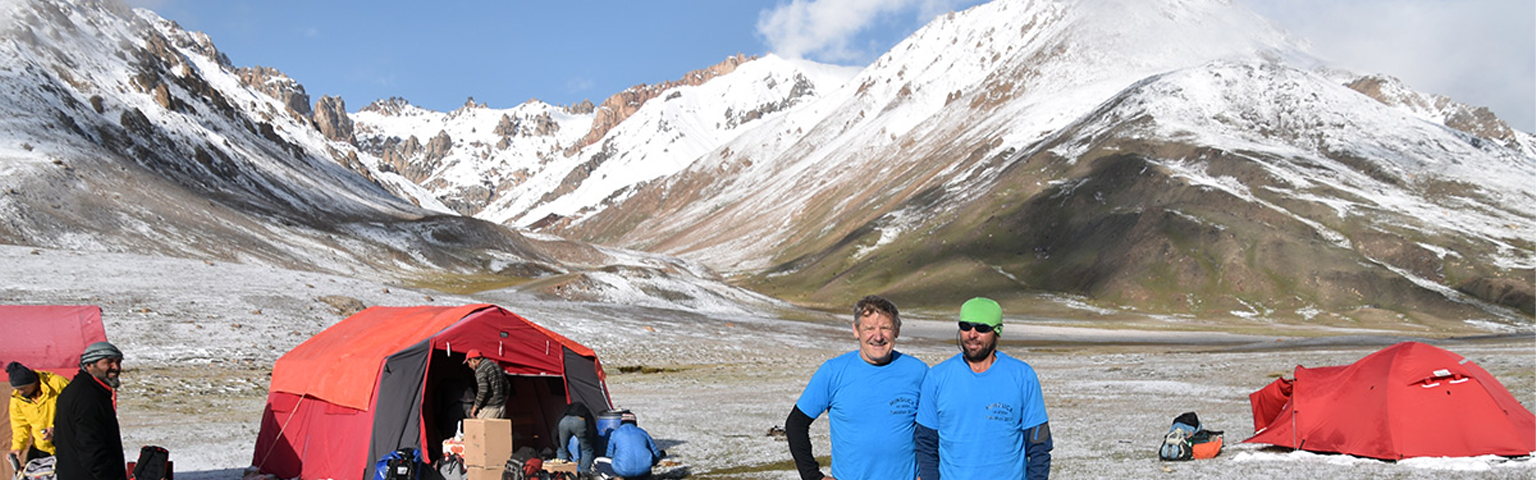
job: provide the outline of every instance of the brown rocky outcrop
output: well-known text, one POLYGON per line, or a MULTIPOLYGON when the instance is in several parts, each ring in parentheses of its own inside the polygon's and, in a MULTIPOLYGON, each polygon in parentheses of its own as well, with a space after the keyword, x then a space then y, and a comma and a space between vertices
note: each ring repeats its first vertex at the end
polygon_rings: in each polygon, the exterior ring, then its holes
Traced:
POLYGON ((503 114, 493 132, 493 133, 502 137, 509 137, 515 134, 517 130, 516 125, 512 120, 509 115, 503 114))
POLYGON ((564 111, 571 114, 575 114, 579 115, 590 114, 594 112, 596 107, 589 99, 585 99, 580 102, 572 105, 565 106, 564 111))
POLYGON ((302 117, 311 117, 309 97, 301 84, 274 68, 268 67, 256 66, 238 68, 234 70, 242 84, 261 92, 277 100, 288 108, 291 114, 302 117))
POLYGON ((1345 86, 1389 106, 1405 106, 1419 110, 1443 113, 1445 126, 1479 137, 1494 140, 1506 146, 1517 149, 1517 138, 1513 129, 1486 107, 1473 107, 1456 102, 1448 97, 1430 94, 1402 94, 1409 89, 1395 78, 1372 75, 1359 78, 1345 86))
POLYGON ((609 97, 595 110, 595 117, 590 131, 574 144, 566 149, 565 154, 569 156, 601 139, 606 133, 632 115, 646 102, 661 95, 668 90, 681 86, 698 86, 718 76, 732 73, 739 65, 758 58, 737 54, 716 65, 690 72, 679 80, 669 81, 654 85, 641 84, 609 97))
POLYGON ((420 184, 426 180, 437 166, 436 162, 418 161, 417 157, 422 153, 423 149, 417 137, 411 136, 404 140, 392 137, 370 151, 376 151, 382 161, 380 166, 383 171, 397 173, 414 182, 420 184))
POLYGON ((504 114, 492 132, 503 137, 520 136, 549 136, 559 131, 559 126, 547 111, 538 115, 527 116, 514 119, 504 114))
POLYGON ((441 131, 428 142, 424 156, 424 161, 433 162, 445 158, 450 151, 453 145, 453 141, 446 131, 441 131))
POLYGON ((390 97, 390 98, 377 100, 361 108, 359 112, 373 112, 388 116, 392 116, 397 115, 411 105, 406 99, 399 97, 390 97))
POLYGON ((1458 286, 1458 290, 1478 298, 1501 305, 1514 308, 1528 315, 1536 315, 1536 285, 1520 279, 1491 277, 1478 277, 1464 282, 1458 286))
POLYGON ((355 143, 353 122, 346 111, 344 102, 342 98, 323 95, 316 103, 314 108, 313 123, 316 129, 322 133, 329 140, 355 143))

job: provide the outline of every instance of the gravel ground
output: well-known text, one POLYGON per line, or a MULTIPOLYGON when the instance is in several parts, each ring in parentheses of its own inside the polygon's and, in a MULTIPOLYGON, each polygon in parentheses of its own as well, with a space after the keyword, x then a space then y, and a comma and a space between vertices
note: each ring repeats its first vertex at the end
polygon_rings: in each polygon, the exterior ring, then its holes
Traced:
MULTIPOLYGON (((34 304, 93 304, 102 306, 109 337, 128 351, 119 413, 130 458, 146 443, 168 447, 181 480, 236 480, 250 464, 272 362, 288 349, 345 316, 322 298, 344 296, 368 305, 496 303, 594 348, 601 357, 615 404, 636 411, 642 425, 684 466, 670 472, 701 479, 797 479, 784 441, 767 433, 783 421, 807 380, 822 361, 855 348, 844 320, 808 312, 793 312, 791 321, 781 312, 752 315, 676 311, 608 304, 549 301, 514 293, 451 296, 365 280, 262 267, 116 254, 88 254, 0 246, 0 260, 13 267, 0 275, 0 302, 34 304), (641 373, 619 373, 622 367, 649 367, 641 373)), ((1536 479, 1536 462, 1529 458, 1427 459, 1392 463, 1344 456, 1291 452, 1238 442, 1250 435, 1252 422, 1246 395, 1297 366, 1345 365, 1406 337, 1325 335, 1311 338, 1068 327, 1012 320, 1002 350, 1033 365, 1041 378, 1056 441, 1052 477, 1060 479, 1140 479, 1166 476, 1184 479, 1361 478, 1428 479, 1536 479), (1208 428, 1227 431, 1228 448, 1217 459, 1179 463, 1158 462, 1155 449, 1175 415, 1195 410, 1208 428)), ((1498 377, 1528 409, 1536 404, 1536 337, 1525 336, 1430 342, 1474 360, 1498 377)), ((898 349, 933 364, 954 355, 951 322, 908 318, 898 349)), ((818 455, 830 453, 824 418, 811 430, 818 455)))

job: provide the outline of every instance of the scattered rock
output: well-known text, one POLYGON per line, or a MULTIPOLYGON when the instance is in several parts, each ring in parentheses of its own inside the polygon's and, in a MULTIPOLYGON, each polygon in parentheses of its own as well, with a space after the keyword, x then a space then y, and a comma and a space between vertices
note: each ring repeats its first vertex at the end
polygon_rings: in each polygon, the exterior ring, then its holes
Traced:
POLYGON ((368 307, 359 300, 351 297, 335 295, 336 296, 324 296, 317 298, 317 300, 330 306, 333 312, 342 316, 349 316, 358 312, 368 307))

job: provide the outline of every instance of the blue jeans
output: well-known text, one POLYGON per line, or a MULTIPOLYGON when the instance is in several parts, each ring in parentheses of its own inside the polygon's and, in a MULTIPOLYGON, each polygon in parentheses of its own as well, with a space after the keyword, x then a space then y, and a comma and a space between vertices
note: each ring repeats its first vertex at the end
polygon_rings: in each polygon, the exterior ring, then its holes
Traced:
POLYGON ((588 472, 596 455, 594 451, 593 439, 588 437, 587 422, 583 417, 575 416, 565 416, 559 422, 557 428, 557 458, 565 459, 569 458, 569 452, 567 446, 572 437, 578 438, 579 449, 578 472, 588 472))

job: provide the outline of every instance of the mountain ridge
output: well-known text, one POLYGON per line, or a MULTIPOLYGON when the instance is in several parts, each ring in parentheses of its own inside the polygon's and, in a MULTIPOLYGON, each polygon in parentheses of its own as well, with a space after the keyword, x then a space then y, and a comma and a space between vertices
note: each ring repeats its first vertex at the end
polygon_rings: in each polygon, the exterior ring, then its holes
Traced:
MULTIPOLYGON (((821 123, 826 140, 808 140, 812 134, 772 146, 769 141, 751 145, 757 131, 704 157, 690 172, 652 187, 656 193, 677 199, 658 211, 655 196, 637 195, 633 207, 621 203, 573 226, 567 234, 689 257, 747 277, 746 284, 786 297, 818 304, 834 304, 858 291, 886 291, 906 282, 917 282, 905 291, 936 304, 944 301, 918 293, 966 283, 954 278, 933 281, 899 280, 891 265, 864 268, 835 258, 865 258, 912 233, 920 236, 943 228, 943 220, 981 203, 979 198, 1008 187, 995 183, 999 171, 1021 168, 1027 154, 1053 156, 1061 176, 1034 179, 1030 182, 1068 184, 1096 181, 1093 174, 1074 166, 1104 134, 1148 123, 1170 127, 1131 135, 1159 135, 1176 143, 1194 141, 1193 147, 1227 149, 1233 140, 1289 155, 1322 156, 1345 166, 1335 170, 1348 179, 1363 175, 1374 182, 1328 190, 1349 200, 1335 201, 1304 192, 1276 207, 1315 231, 1343 230, 1337 237, 1371 237, 1371 230, 1326 226, 1335 222, 1315 216, 1322 205, 1352 203, 1358 194, 1421 182, 1424 192, 1448 188, 1459 193, 1448 201, 1419 203, 1426 211, 1456 227, 1473 226, 1474 246, 1455 243, 1450 247, 1410 240, 1424 224, 1406 230, 1388 227, 1391 248, 1414 251, 1397 264, 1360 249, 1349 255, 1370 267, 1328 273, 1323 265, 1317 274, 1358 278, 1380 291, 1398 315, 1440 318, 1439 327, 1457 323, 1458 316, 1518 319, 1531 314, 1532 306, 1523 300, 1498 303, 1467 299, 1468 284, 1496 279, 1520 284, 1515 290, 1529 290, 1529 254, 1532 219, 1514 207, 1500 207, 1513 198, 1516 205, 1530 205, 1529 194, 1521 196, 1519 182, 1533 179, 1529 134, 1513 133, 1513 150, 1492 149, 1477 137, 1426 120, 1389 123, 1403 135, 1371 144, 1357 145, 1328 137, 1351 122, 1309 113, 1370 111, 1375 117, 1426 119, 1425 111, 1370 100, 1329 77, 1339 72, 1322 69, 1301 52, 1266 45, 1284 45, 1281 33, 1258 28, 1266 24, 1248 12, 1230 12, 1232 5, 1221 2, 1152 2, 1158 5, 1081 1, 1082 15, 1110 25, 1121 16, 1095 17, 1108 7, 1149 8, 1198 4, 1194 17, 1223 19, 1202 23, 1230 29, 1234 25, 1250 25, 1264 41, 1207 49, 1196 62, 1179 55, 1164 58, 1127 51, 1116 54, 1140 59, 1129 69, 1083 67, 1076 62, 1121 64, 1120 57, 1087 54, 1102 46, 1082 37, 1097 34, 1056 26, 1078 40, 1056 39, 1041 31, 1055 31, 1041 19, 1069 22, 1074 14, 1052 9, 1062 4, 996 2, 935 21, 871 66, 841 92, 827 96, 844 102, 830 108, 827 99, 806 108, 833 112, 821 117, 810 113, 804 123, 821 123), (1025 8, 1014 21, 1032 50, 999 40, 992 49, 1015 52, 1015 57, 998 57, 1001 65, 969 77, 948 65, 937 69, 946 78, 976 78, 970 86, 957 88, 898 80, 924 76, 907 65, 934 65, 954 52, 940 45, 1011 29, 993 26, 1010 18, 997 12, 1025 8), (1185 102, 1156 117, 1128 114, 1121 120, 1106 119, 1126 91, 1166 84, 1182 72, 1203 72, 1228 79, 1183 85, 1161 94, 1196 88, 1218 91, 1217 97, 1187 97, 1185 102), (1433 160, 1460 153, 1483 159, 1476 165, 1496 167, 1502 175, 1472 176, 1433 160), (1418 275, 1402 264, 1422 256, 1437 257, 1423 263, 1453 272, 1448 275, 1418 275), (876 188, 852 186, 861 172, 890 171, 879 178, 897 183, 876 188), (1094 70, 1098 78, 1111 78, 1107 72, 1121 71, 1125 84, 1083 82, 1069 73, 1094 70), (1261 89, 1238 89, 1243 80, 1279 90, 1307 88, 1290 96, 1263 97, 1261 89), (862 269, 887 280, 846 281, 848 273, 862 269), (1490 196, 1469 202, 1456 200, 1480 189, 1490 196), (902 112, 902 108, 934 112, 932 120, 902 112), (1482 258, 1466 260, 1447 253, 1463 249, 1482 258), (1197 111, 1220 99, 1227 110, 1197 111), (903 64, 902 52, 929 52, 903 64), (885 231, 877 227, 911 221, 917 224, 885 231), (1081 133, 1082 126, 1102 123, 1098 133, 1081 133), (735 163, 733 157, 754 156, 749 167, 735 163), (1425 135, 1436 145, 1421 149, 1415 145, 1425 135), (711 180, 716 169, 732 173, 720 181, 711 180), (1445 213, 1474 213, 1465 222, 1445 213), (801 273, 824 261, 831 264, 812 273, 801 273), (1232 115, 1230 119, 1210 123, 1203 118, 1232 115), (1223 101, 1221 89, 1230 89, 1235 98, 1223 101), (1319 96, 1335 99, 1330 105, 1313 102, 1319 96), (1081 51, 1072 50, 1073 41, 1091 45, 1081 51), (962 27, 946 35, 947 21, 962 27), (1179 122, 1204 126, 1181 130, 1179 122), (732 188, 732 182, 759 188, 732 188), (1397 161, 1408 161, 1412 166, 1395 167, 1397 161), (1470 191, 1456 185, 1480 185, 1470 191), (1301 149, 1286 142, 1312 145, 1301 149)), ((1000 283, 978 287, 980 292, 1039 291, 1083 295, 1115 308, 1117 298, 1133 311, 1146 300, 1131 283, 1155 282, 1148 264, 1136 272, 1112 270, 1096 275, 1116 279, 1118 286, 1076 287, 1037 281, 1020 283, 1021 272, 982 266, 959 269, 973 277, 1002 273, 1000 283)), ((1211 297, 1182 306, 1168 298, 1157 301, 1157 312, 1224 316, 1255 309, 1246 294, 1271 302, 1285 298, 1287 282, 1273 282, 1256 295, 1226 286, 1204 293, 1211 297)), ((1307 301, 1286 301, 1288 312, 1266 307, 1260 317, 1313 318, 1312 310, 1353 311, 1373 301, 1330 296, 1314 285, 1307 301)), ((1138 265, 1136 245, 1124 245, 1115 250, 1080 252, 1119 265, 1138 265)), ((1179 43, 1180 36, 1160 30, 1128 33, 1114 30, 1127 45, 1149 36, 1183 46, 1201 42, 1179 43)), ((1022 203, 1033 194, 1054 194, 1050 190, 1024 185, 1003 196, 1022 203)), ((1364 197, 1373 212, 1398 200, 1396 196, 1364 197)), ((889 262, 920 267, 910 252, 892 254, 889 262)), ((1218 263, 1207 261, 1205 277, 1220 279, 1218 263)), ((1177 12, 1162 16, 1173 29, 1184 16, 1177 12)), ((1201 262, 1188 256, 1167 258, 1163 262, 1201 262)), ((1206 189, 1229 184, 1216 174, 1206 189)), ((944 270, 964 256, 938 261, 944 270)), ((1263 270, 1275 272, 1284 265, 1277 259, 1263 270)), ((1015 265, 1014 269, 1039 269, 1053 262, 1040 262, 1042 266, 1015 265)), ((1442 236, 1457 228, 1429 228, 1442 236)), ((1288 237, 1292 243, 1313 242, 1304 237, 1288 237)), ((973 65, 985 65, 992 57, 977 58, 973 65)), ((1362 245, 1380 245, 1379 241, 1355 241, 1362 245)), ((1007 237, 1029 246, 1028 239, 1007 237)), ((803 112, 790 112, 785 123, 803 112)), ((1213 178, 1203 172, 1190 178, 1213 178)))
POLYGON ((988 294, 1014 313, 1249 328, 1268 324, 1420 329, 1431 333, 1529 328, 1536 313, 1536 141, 1486 112, 1414 90, 1383 75, 1360 75, 1321 65, 1255 13, 1221 0, 998 1, 939 17, 862 71, 770 56, 734 57, 711 75, 617 93, 608 107, 529 102, 507 109, 490 109, 472 98, 453 112, 429 112, 401 99, 376 100, 348 114, 343 99, 322 95, 309 110, 302 84, 271 67, 234 68, 206 36, 112 0, 28 0, 5 4, 5 242, 252 261, 362 275, 432 274, 505 276, 536 292, 576 300, 675 299, 722 311, 770 300, 721 286, 718 270, 732 282, 805 305, 834 307, 871 292, 887 294, 909 309, 943 309, 958 298, 988 294))

